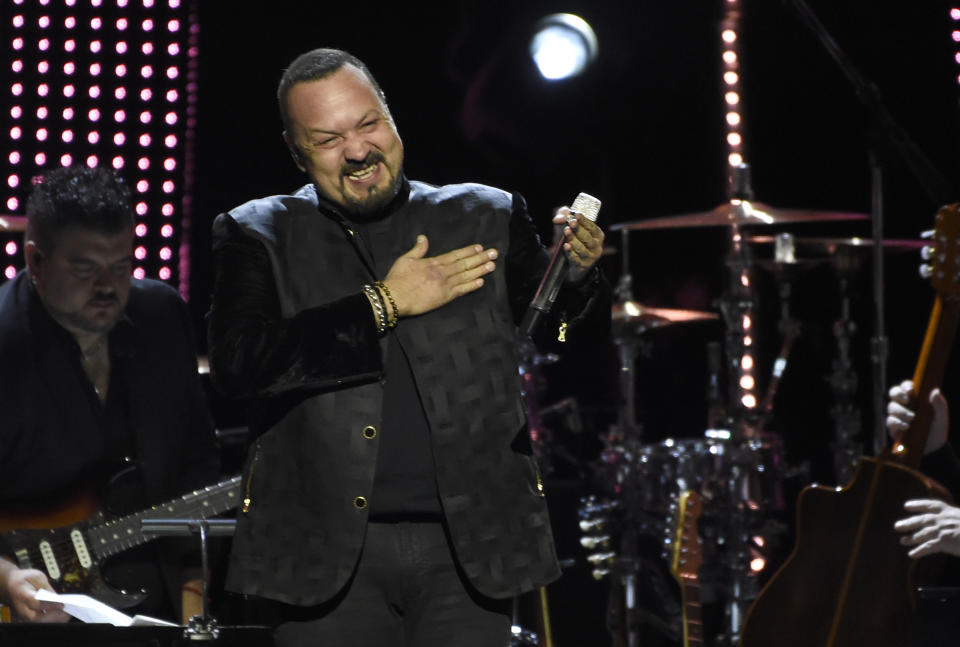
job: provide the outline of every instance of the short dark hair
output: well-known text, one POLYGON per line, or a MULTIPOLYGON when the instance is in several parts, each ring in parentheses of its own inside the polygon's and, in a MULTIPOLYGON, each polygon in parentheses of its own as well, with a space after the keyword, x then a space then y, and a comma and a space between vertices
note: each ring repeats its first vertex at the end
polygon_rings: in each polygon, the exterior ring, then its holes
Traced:
POLYGON ((68 228, 76 227, 107 234, 113 234, 132 228, 134 221, 129 189, 123 181, 114 171, 105 168, 78 165, 54 169, 43 175, 40 181, 33 189, 26 206, 27 223, 25 239, 34 241, 41 249, 48 253, 56 247, 61 233, 68 228))
POLYGON ((348 65, 354 66, 363 73, 375 89, 380 98, 386 107, 386 98, 378 83, 364 63, 355 56, 343 50, 326 48, 318 48, 300 55, 292 62, 284 72, 278 86, 277 97, 280 114, 284 129, 289 131, 291 124, 287 104, 287 97, 291 88, 298 83, 320 80, 329 76, 348 65))

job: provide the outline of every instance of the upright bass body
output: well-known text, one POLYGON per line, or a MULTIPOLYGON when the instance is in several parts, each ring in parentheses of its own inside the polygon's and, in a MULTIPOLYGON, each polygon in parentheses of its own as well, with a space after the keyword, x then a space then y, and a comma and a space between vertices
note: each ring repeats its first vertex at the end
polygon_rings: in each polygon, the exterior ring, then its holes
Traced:
POLYGON ((805 488, 798 500, 796 545, 794 551, 760 593, 746 616, 740 643, 742 647, 904 647, 908 642, 908 634, 914 606, 912 572, 916 562, 909 558, 892 526, 904 516, 903 503, 912 498, 950 498, 940 485, 911 468, 871 458, 861 458, 851 482, 842 489, 814 486, 805 488))

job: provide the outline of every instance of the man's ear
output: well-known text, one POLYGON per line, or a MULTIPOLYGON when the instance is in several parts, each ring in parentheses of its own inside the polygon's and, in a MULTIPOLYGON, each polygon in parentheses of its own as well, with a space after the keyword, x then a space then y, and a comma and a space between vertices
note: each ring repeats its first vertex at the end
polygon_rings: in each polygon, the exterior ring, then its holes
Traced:
POLYGON ((299 149, 289 135, 287 131, 283 131, 283 137, 288 149, 289 150, 294 161, 297 166, 301 171, 306 172, 304 157, 299 149))
POLYGON ((43 254, 35 242, 31 240, 27 240, 24 244, 24 255, 28 271, 31 277, 35 277, 39 274, 41 264, 45 259, 43 254))

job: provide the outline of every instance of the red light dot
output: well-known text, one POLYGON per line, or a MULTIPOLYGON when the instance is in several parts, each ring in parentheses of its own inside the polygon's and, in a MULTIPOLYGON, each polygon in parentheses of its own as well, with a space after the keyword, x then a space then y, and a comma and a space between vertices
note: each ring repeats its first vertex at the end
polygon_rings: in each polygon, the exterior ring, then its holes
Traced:
POLYGON ((13 17, 12 23, 14 27, 19 28, 25 24, 25 20, 23 15, 17 15, 13 17))
POLYGON ((134 254, 135 258, 139 260, 143 260, 147 256, 147 252, 146 248, 142 246, 135 247, 134 254))
POLYGON ((144 111, 140 113, 139 119, 141 123, 145 124, 150 123, 152 116, 149 111, 144 111))
POLYGON ((165 122, 169 125, 175 125, 177 122, 177 117, 176 113, 172 112, 168 112, 165 116, 165 122))
POLYGON ((12 256, 16 254, 18 250, 17 242, 12 241, 8 241, 5 246, 5 250, 7 254, 12 256))
POLYGON ((42 74, 46 74, 49 70, 49 61, 42 61, 38 63, 37 69, 38 67, 38 72, 42 74))
POLYGON ((88 143, 92 144, 96 144, 100 141, 100 136, 98 131, 89 131, 87 138, 88 143))
POLYGON ((178 43, 170 43, 167 48, 168 55, 175 56, 180 53, 180 48, 178 43))
POLYGON ((41 51, 45 51, 49 49, 50 45, 50 40, 46 38, 39 40, 38 46, 41 51))
POLYGON ((141 216, 145 215, 148 211, 148 205, 144 202, 138 202, 135 208, 137 214, 141 216))
POLYGON ((127 29, 128 25, 128 20, 125 18, 118 18, 115 24, 116 28, 121 31, 127 29))
POLYGON ((124 144, 126 140, 125 134, 121 132, 116 132, 113 137, 113 141, 116 146, 120 146, 124 144))
POLYGON ((64 167, 72 165, 73 159, 71 154, 66 153, 61 156, 60 160, 61 166, 65 166, 64 167))
POLYGON ((18 59, 19 60, 14 60, 11 64, 11 68, 14 72, 18 73, 22 71, 24 67, 23 61, 18 59))
POLYGON ((148 229, 147 225, 142 223, 136 224, 135 230, 136 236, 141 237, 147 236, 148 229))
POLYGON ((154 51, 154 47, 153 43, 148 41, 141 45, 141 50, 143 54, 147 55, 151 55, 154 51))
POLYGON ((23 48, 24 44, 24 40, 23 39, 18 37, 13 40, 12 45, 15 50, 19 50, 23 48))
POLYGON ((66 120, 72 120, 74 116, 75 112, 72 107, 66 107, 62 112, 62 117, 66 120))
POLYGON ((21 154, 17 151, 13 151, 8 155, 8 159, 11 164, 18 164, 21 159, 21 154))
POLYGON ((71 29, 75 28, 77 23, 76 17, 72 16, 67 16, 64 21, 65 28, 71 29))
POLYGON ((102 49, 102 42, 98 40, 93 40, 95 41, 91 41, 89 49, 91 53, 99 53, 102 49))
POLYGON ((178 94, 176 90, 172 89, 166 93, 166 100, 169 102, 175 102, 178 98, 178 94))
POLYGON ((6 267, 4 272, 7 279, 12 279, 16 276, 16 271, 15 267, 11 265, 6 267))
POLYGON ((46 119, 48 115, 48 110, 46 106, 39 106, 36 112, 38 119, 46 119))
POLYGON ((63 69, 65 74, 70 75, 74 74, 76 69, 76 64, 72 62, 68 62, 64 64, 63 69))
POLYGON ((41 166, 45 165, 47 159, 45 153, 40 152, 35 155, 34 160, 36 165, 41 166))
POLYGON ((138 267, 134 269, 133 274, 134 278, 139 279, 144 279, 146 275, 144 270, 142 267, 138 267))
POLYGON ((16 188, 19 184, 19 176, 15 175, 9 175, 8 178, 7 183, 10 188, 16 188))
POLYGON ((88 111, 88 120, 95 122, 99 120, 101 115, 99 108, 93 108, 88 111))
POLYGON ((49 16, 44 15, 44 16, 39 17, 38 21, 38 25, 42 28, 49 28, 51 21, 49 16))
POLYGON ((95 76, 99 76, 102 70, 100 63, 94 63, 90 65, 89 70, 90 75, 95 76))
POLYGON ((72 39, 69 39, 64 42, 64 50, 68 52, 73 52, 76 48, 76 41, 72 39))
POLYGON ((124 110, 120 109, 115 111, 114 116, 115 122, 120 123, 124 122, 126 117, 124 110))
POLYGON ((49 84, 43 83, 38 86, 37 93, 40 96, 47 96, 49 93, 49 84))
POLYGON ((170 134, 165 137, 164 142, 167 148, 174 148, 177 144, 177 139, 175 135, 170 134))
POLYGON ((48 132, 46 128, 41 128, 36 131, 36 139, 39 141, 45 141, 48 137, 48 132))
POLYGON ((153 30, 154 24, 152 19, 146 19, 142 21, 141 26, 142 30, 148 32, 153 30))
POLYGON ((99 86, 91 86, 88 92, 89 98, 99 98, 101 91, 99 86))
POLYGON ((93 168, 98 166, 99 161, 97 155, 91 155, 86 158, 86 162, 87 166, 93 168))
POLYGON ((123 168, 125 163, 123 156, 115 156, 112 160, 112 165, 114 169, 118 170, 123 168))
POLYGON ((123 64, 119 64, 115 66, 115 75, 118 77, 122 77, 126 76, 127 70, 127 66, 123 64))
POLYGON ((8 211, 16 211, 19 207, 19 201, 16 197, 12 197, 7 200, 6 204, 8 211))
POLYGON ((114 94, 116 99, 121 100, 126 97, 126 90, 123 86, 115 88, 114 94))
POLYGON ((15 140, 20 139, 22 135, 22 128, 18 126, 15 126, 10 129, 10 137, 15 140))
POLYGON ((139 140, 139 144, 144 147, 151 145, 151 138, 149 134, 144 133, 140 135, 139 140))
POLYGON ((168 194, 173 192, 175 187, 174 183, 170 180, 163 181, 162 188, 163 192, 168 194))
POLYGON ((161 260, 168 261, 172 256, 172 250, 168 247, 164 247, 159 250, 159 256, 161 260))
POLYGON ((158 274, 159 278, 163 280, 168 280, 172 275, 171 271, 169 267, 164 266, 160 268, 158 274))
POLYGON ((164 161, 164 168, 168 171, 172 171, 176 169, 176 161, 172 158, 166 158, 164 161))
POLYGON ((128 44, 124 41, 118 41, 115 46, 115 51, 119 54, 125 54, 128 48, 128 44))
POLYGON ((16 83, 11 86, 11 93, 15 96, 19 96, 23 94, 23 85, 20 83, 16 83))
POLYGON ((164 224, 161 228, 161 236, 165 238, 170 238, 173 234, 173 226, 169 224, 164 224))
POLYGON ((146 179, 141 179, 136 183, 136 188, 139 193, 146 193, 149 189, 149 183, 146 179))
POLYGON ((90 27, 95 30, 99 30, 102 26, 102 19, 98 17, 93 17, 90 22, 90 27))
POLYGON ((22 116, 23 112, 22 107, 16 105, 11 107, 10 113, 12 118, 18 119, 22 116))
POLYGON ((170 217, 174 212, 174 208, 172 204, 168 203, 163 203, 161 210, 162 215, 166 217, 170 217))
POLYGON ((149 169, 150 165, 150 160, 146 157, 141 157, 138 161, 138 168, 145 171, 145 170, 149 169))
POLYGON ((152 99, 152 90, 149 88, 143 88, 140 93, 140 97, 142 101, 148 101, 152 99))

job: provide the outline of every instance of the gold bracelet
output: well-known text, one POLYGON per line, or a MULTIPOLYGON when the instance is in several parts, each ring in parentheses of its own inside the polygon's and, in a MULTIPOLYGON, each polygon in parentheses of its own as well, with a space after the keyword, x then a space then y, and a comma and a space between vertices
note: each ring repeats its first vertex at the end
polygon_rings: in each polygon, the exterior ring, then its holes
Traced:
POLYGON ((377 322, 377 333, 384 334, 388 327, 388 317, 385 311, 385 307, 381 298, 378 290, 368 285, 364 285, 362 289, 372 304, 375 311, 377 322))
POLYGON ((388 327, 392 328, 397 325, 400 313, 396 303, 389 290, 386 286, 383 281, 376 281, 375 285, 386 297, 392 307, 393 315, 392 321, 388 314, 388 327))

